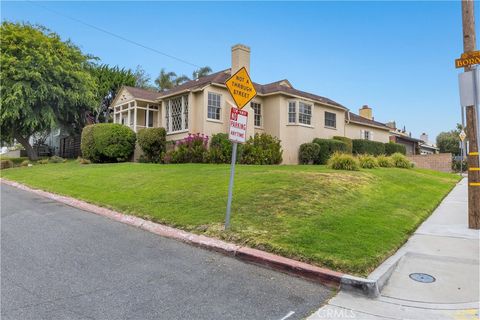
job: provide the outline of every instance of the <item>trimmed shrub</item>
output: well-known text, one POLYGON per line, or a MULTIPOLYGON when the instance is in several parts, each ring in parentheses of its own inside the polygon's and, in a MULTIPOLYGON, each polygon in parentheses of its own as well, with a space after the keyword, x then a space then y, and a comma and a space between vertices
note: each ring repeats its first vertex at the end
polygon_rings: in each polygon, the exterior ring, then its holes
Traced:
POLYGON ((316 143, 305 143, 300 146, 299 153, 299 160, 300 164, 311 164, 315 163, 316 159, 318 159, 320 151, 320 145, 316 143))
POLYGON ((254 137, 250 137, 247 142, 243 145, 241 158, 239 162, 243 164, 269 165, 274 164, 280 164, 282 161, 282 156, 283 152, 281 148, 280 140, 277 138, 272 136, 265 133, 260 134, 256 133, 254 137))
POLYGON ((193 135, 189 133, 186 138, 176 141, 174 146, 174 150, 167 152, 163 158, 165 163, 201 163, 205 162, 208 156, 208 152, 207 148, 208 144, 208 136, 198 133, 193 135))
POLYGON ((375 157, 374 156, 365 154, 366 155, 360 155, 358 156, 359 164, 361 168, 370 169, 376 168, 379 167, 379 166, 375 157))
POLYGON ((340 136, 334 136, 333 139, 341 141, 345 143, 347 148, 346 152, 351 154, 352 152, 353 144, 352 139, 346 137, 340 136))
POLYGON ((391 155, 395 153, 400 153, 405 155, 406 153, 406 149, 405 145, 400 144, 392 142, 387 142, 389 143, 385 143, 385 154, 387 155, 391 155))
POLYGON ((30 161, 28 160, 24 160, 20 165, 21 167, 25 167, 30 165, 30 161))
POLYGON ((400 153, 395 153, 391 155, 391 158, 395 167, 402 168, 412 168, 413 166, 411 162, 406 158, 406 156, 400 153))
POLYGON ((327 164, 329 168, 337 170, 347 170, 354 171, 359 170, 359 164, 358 159, 356 159, 353 155, 338 152, 334 152, 336 153, 333 153, 329 160, 327 164))
POLYGON ((378 155, 385 154, 385 144, 383 143, 369 140, 359 139, 353 139, 352 142, 352 150, 353 154, 361 155, 362 154, 368 154, 376 156, 378 155))
MULTIPOLYGON (((231 163, 232 149, 233 144, 228 138, 228 134, 223 133, 220 133, 212 135, 208 155, 208 162, 213 163, 231 163)), ((237 144, 237 163, 241 157, 242 151, 242 144, 237 144)))
POLYGON ((64 158, 57 156, 52 156, 49 160, 49 162, 54 163, 62 163, 66 161, 64 158))
POLYGON ((120 124, 106 123, 87 125, 82 131, 81 146, 82 156, 94 162, 123 162, 128 160, 134 152, 136 136, 134 132, 129 127, 120 124))
POLYGON ((137 141, 144 154, 144 162, 160 163, 162 156, 166 151, 166 130, 163 128, 145 128, 140 130, 137 134, 137 141))
POLYGON ((40 164, 48 164, 49 162, 49 160, 47 159, 43 159, 39 160, 35 163, 40 164))
POLYGON ((0 160, 8 160, 12 162, 14 166, 16 166, 20 165, 23 161, 28 160, 29 160, 28 157, 4 157, 0 156, 0 160))
POLYGON ((389 167, 393 167, 394 165, 393 161, 392 161, 391 157, 390 157, 383 155, 378 155, 376 159, 379 166, 380 167, 384 167, 388 168, 389 167))
POLYGON ((14 164, 12 160, 7 159, 3 159, 1 160, 0 161, 0 169, 4 169, 13 168, 14 166, 14 164))
POLYGON ((78 157, 77 160, 78 163, 83 165, 84 164, 89 164, 92 162, 89 160, 84 158, 78 157))
POLYGON ((315 161, 315 164, 326 164, 331 155, 337 151, 343 153, 349 152, 346 144, 342 141, 331 139, 324 139, 316 138, 311 142, 318 144, 320 147, 320 151, 318 157, 315 161))

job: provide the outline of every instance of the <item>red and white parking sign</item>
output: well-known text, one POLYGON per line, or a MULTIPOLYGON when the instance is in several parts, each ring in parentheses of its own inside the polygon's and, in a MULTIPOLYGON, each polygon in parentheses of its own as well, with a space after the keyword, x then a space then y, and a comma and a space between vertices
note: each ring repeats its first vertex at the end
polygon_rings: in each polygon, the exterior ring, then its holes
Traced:
POLYGON ((241 143, 245 143, 246 139, 247 122, 248 118, 248 112, 244 110, 238 109, 233 107, 231 108, 230 117, 229 140, 233 142, 241 143))

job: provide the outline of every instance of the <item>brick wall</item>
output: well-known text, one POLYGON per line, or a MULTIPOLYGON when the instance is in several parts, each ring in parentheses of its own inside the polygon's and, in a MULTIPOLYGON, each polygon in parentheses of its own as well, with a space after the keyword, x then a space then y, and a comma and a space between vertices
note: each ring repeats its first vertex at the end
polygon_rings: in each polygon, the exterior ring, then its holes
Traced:
POLYGON ((439 153, 441 154, 417 155, 408 155, 407 158, 416 165, 415 167, 445 172, 451 172, 452 162, 452 153, 439 153))

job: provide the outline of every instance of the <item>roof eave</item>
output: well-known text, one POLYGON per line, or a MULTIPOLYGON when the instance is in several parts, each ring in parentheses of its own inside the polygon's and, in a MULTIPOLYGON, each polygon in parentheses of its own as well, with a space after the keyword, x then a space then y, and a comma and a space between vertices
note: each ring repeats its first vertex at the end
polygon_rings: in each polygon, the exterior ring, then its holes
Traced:
POLYGON ((385 127, 375 125, 353 120, 351 119, 349 119, 348 122, 351 123, 352 123, 365 126, 372 127, 388 131, 390 131, 390 128, 385 126, 385 127))

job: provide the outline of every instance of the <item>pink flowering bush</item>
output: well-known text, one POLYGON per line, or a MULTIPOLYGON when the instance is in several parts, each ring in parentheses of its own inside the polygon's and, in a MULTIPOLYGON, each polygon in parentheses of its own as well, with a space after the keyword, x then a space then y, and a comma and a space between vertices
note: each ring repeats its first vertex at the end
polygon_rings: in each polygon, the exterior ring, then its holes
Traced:
POLYGON ((209 139, 207 135, 196 133, 198 134, 189 134, 185 139, 179 140, 174 143, 174 149, 169 151, 164 155, 163 162, 166 163, 201 163, 206 162, 208 155, 208 141, 209 139))

